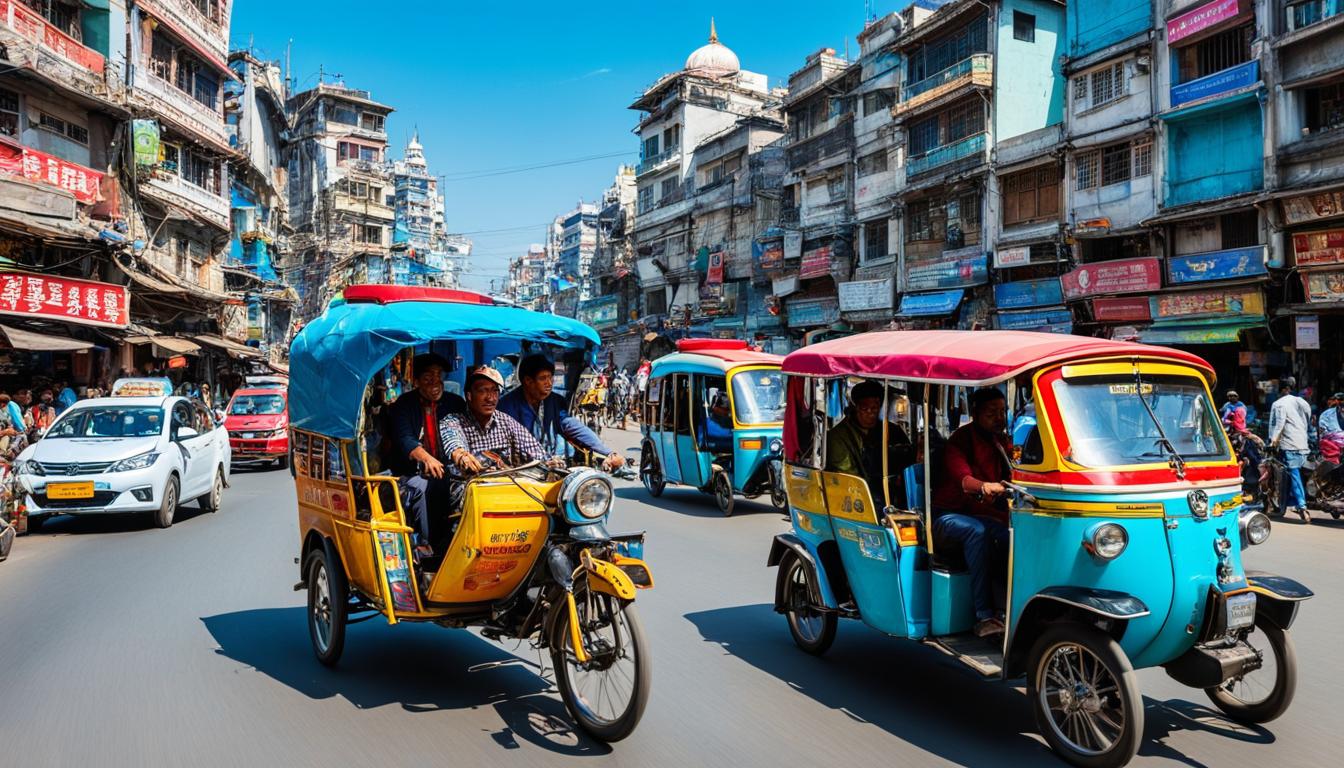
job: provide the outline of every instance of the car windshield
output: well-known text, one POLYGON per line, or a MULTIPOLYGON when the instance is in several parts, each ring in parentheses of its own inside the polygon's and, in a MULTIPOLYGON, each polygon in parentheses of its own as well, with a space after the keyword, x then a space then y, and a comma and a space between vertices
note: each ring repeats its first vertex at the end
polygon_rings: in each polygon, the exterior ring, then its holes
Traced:
POLYGON ((278 395, 240 395, 235 397, 230 406, 229 415, 277 415, 283 413, 285 408, 284 397, 278 395))
POLYGON ((1162 429, 1150 417, 1140 399, 1138 386, 1132 378, 1092 378, 1055 381, 1053 388, 1068 436, 1070 461, 1089 467, 1166 463, 1172 456, 1162 437, 1163 431, 1181 459, 1198 461, 1231 460, 1228 444, 1215 410, 1201 381, 1192 377, 1172 376, 1143 377, 1142 393, 1162 429))
POLYGON ((104 406, 78 409, 69 412, 49 429, 44 439, 63 438, 108 437, 142 437, 155 436, 161 433, 164 421, 164 410, 159 406, 104 406))
POLYGON ((783 377, 780 371, 772 369, 746 370, 735 374, 731 379, 736 419, 741 424, 758 424, 779 422, 783 420, 785 409, 785 393, 783 377))

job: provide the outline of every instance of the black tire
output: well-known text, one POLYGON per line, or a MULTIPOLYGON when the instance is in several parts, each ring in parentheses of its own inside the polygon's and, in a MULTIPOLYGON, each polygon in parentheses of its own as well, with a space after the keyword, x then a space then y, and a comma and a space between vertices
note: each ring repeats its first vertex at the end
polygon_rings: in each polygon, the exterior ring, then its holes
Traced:
POLYGON ((1281 518, 1287 513, 1283 505, 1281 482, 1284 478, 1282 473, 1287 471, 1286 467, 1273 465, 1261 486, 1261 497, 1264 511, 1272 518, 1277 519, 1281 518))
POLYGON ((289 460, 288 453, 279 457, 275 460, 275 464, 276 468, 283 469, 288 467, 289 460))
POLYGON ((346 632, 349 597, 348 585, 342 565, 328 546, 310 552, 306 569, 308 591, 307 610, 309 633, 315 656, 319 662, 328 667, 334 667, 342 655, 346 632))
MULTIPOLYGON (((563 600, 558 604, 559 618, 554 624, 554 633, 551 644, 551 656, 561 697, 567 709, 584 731, 597 740, 609 743, 624 739, 634 731, 646 707, 651 685, 651 664, 644 632, 633 602, 624 603, 611 595, 595 593, 593 597, 594 613, 607 617, 602 635, 615 637, 622 624, 625 630, 620 643, 634 655, 631 661, 625 653, 602 669, 600 661, 596 667, 584 670, 573 656, 568 614, 563 600), (605 684, 609 679, 615 687, 622 675, 628 680, 630 689, 625 698, 625 705, 607 716, 594 710, 584 693, 588 688, 588 674, 601 675, 600 691, 606 692, 605 684), (576 674, 585 675, 583 679, 575 679, 576 674)), ((578 587, 575 597, 581 626, 588 621, 586 588, 578 587)), ((599 707, 604 699, 599 697, 596 703, 599 707)))
POLYGON ((665 489, 666 483, 656 459, 649 445, 645 444, 641 449, 640 466, 641 479, 647 491, 655 498, 661 496, 665 489))
POLYGON ((771 481, 770 492, 770 497, 772 505, 777 509, 782 511, 786 511, 788 507, 787 493, 783 486, 783 478, 778 476, 778 473, 772 470, 770 474, 771 481))
POLYGON ((810 582, 814 578, 805 562, 795 554, 788 554, 780 565, 780 577, 783 581, 786 620, 793 640, 802 650, 812 655, 821 656, 832 646, 837 633, 838 618, 834 613, 819 610, 812 604, 810 582))
POLYGON ((1281 716, 1289 707, 1294 697, 1297 677, 1295 647, 1288 632, 1276 625, 1263 615, 1257 615, 1255 626, 1248 638, 1264 656, 1264 668, 1227 682, 1222 686, 1206 689, 1206 693, 1217 707, 1236 722, 1257 724, 1269 722, 1281 716), (1274 681, 1269 685, 1247 682, 1262 678, 1269 665, 1273 665, 1274 681), (1251 697, 1245 694, 1267 690, 1266 695, 1251 697), (1256 633, 1261 635, 1257 644, 1256 633))
POLYGON ((1056 754, 1070 764, 1084 768, 1115 768, 1126 765, 1137 753, 1143 734, 1143 705, 1132 664, 1114 639, 1090 626, 1078 622, 1050 625, 1033 646, 1028 661, 1028 694, 1039 731, 1056 754))
POLYGON ((211 513, 217 512, 220 508, 224 483, 223 478, 223 470, 221 466, 217 471, 213 480, 210 492, 200 497, 197 501, 200 508, 206 512, 211 513))
POLYGON ((171 475, 162 494, 160 508, 151 514, 155 526, 164 529, 172 526, 179 499, 179 481, 176 475, 171 475))
POLYGON ((714 498, 721 513, 726 517, 732 516, 734 509, 735 497, 730 476, 726 470, 720 470, 715 472, 711 481, 714 498))

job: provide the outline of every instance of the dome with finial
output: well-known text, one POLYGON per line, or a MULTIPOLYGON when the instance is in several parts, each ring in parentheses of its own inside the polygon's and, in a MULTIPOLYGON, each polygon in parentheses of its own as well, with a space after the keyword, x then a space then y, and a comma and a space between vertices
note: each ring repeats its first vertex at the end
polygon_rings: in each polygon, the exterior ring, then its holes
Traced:
POLYGON ((686 61, 684 69, 689 73, 715 77, 720 77, 737 74, 740 70, 740 63, 736 54, 718 41, 714 20, 711 19, 709 42, 692 53, 686 61))
POLYGON ((418 127, 414 132, 406 148, 405 156, 406 164, 414 166, 426 166, 427 164, 423 151, 423 147, 419 141, 418 132, 418 127))

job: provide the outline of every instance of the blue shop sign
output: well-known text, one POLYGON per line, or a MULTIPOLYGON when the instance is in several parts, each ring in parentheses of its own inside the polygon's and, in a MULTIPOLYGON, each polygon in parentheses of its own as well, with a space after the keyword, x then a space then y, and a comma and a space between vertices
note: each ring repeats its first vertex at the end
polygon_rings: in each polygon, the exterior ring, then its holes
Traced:
POLYGON ((1169 279, 1171 284, 1181 284, 1250 277, 1266 274, 1265 258, 1266 246, 1254 246, 1181 256, 1171 256, 1168 261, 1169 279))
POLYGON ((1247 62, 1189 82, 1173 85, 1171 89, 1171 104, 1173 108, 1191 102, 1252 86, 1259 81, 1258 60, 1253 59, 1247 62))
POLYGON ((1063 303, 1062 289, 1058 277, 1045 279, 1005 283, 994 286, 994 292, 996 307, 1003 309, 1058 305, 1063 303))
POLYGON ((1034 330, 1068 334, 1072 332, 1072 313, 1066 309, 1019 312, 996 312, 996 324, 998 329, 1005 330, 1034 330))
POLYGON ((964 295, 964 289, 952 290, 918 294, 907 294, 902 297, 898 315, 907 316, 920 316, 943 315, 949 314, 957 309, 964 295))
POLYGON ((927 262, 914 262, 907 265, 905 286, 905 290, 922 290, 961 287, 984 284, 988 279, 988 254, 975 246, 948 251, 944 251, 939 257, 927 262))

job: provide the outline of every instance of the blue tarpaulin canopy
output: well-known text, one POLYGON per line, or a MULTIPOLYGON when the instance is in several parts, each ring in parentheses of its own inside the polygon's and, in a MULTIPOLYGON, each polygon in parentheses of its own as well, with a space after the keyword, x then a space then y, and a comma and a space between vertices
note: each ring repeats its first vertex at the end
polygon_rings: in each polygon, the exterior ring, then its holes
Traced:
POLYGON ((587 350, 591 359, 600 343, 597 331, 575 320, 508 306, 422 301, 408 301, 385 304, 349 303, 334 300, 322 315, 307 325, 292 343, 290 357, 289 412, 292 426, 340 439, 355 439, 367 383, 403 349, 445 340, 494 342, 484 359, 465 361, 471 364, 488 362, 508 345, 515 352, 526 342, 587 350))

